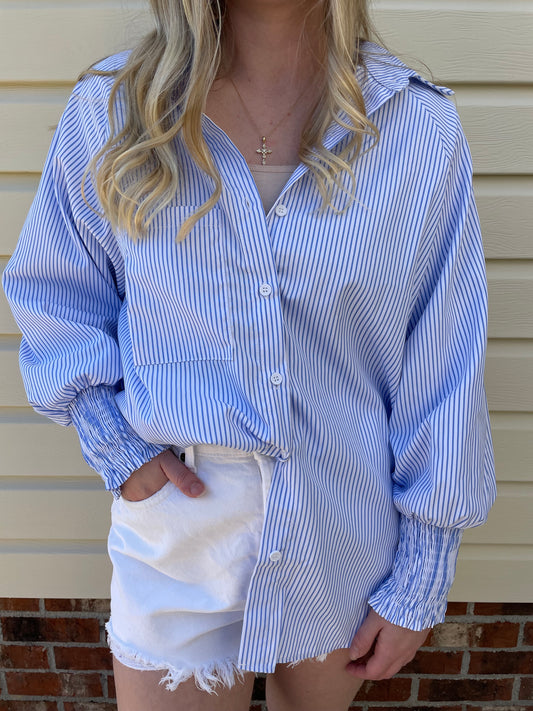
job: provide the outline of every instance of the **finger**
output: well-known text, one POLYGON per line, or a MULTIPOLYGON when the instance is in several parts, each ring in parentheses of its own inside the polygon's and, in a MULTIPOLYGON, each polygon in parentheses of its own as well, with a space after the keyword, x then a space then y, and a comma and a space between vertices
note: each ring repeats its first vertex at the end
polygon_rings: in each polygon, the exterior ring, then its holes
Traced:
POLYGON ((174 455, 172 451, 166 450, 160 457, 159 463, 164 473, 180 490, 185 495, 192 498, 196 498, 202 495, 205 490, 205 486, 199 477, 180 461, 180 459, 174 455))
POLYGON ((377 680, 389 678, 395 674, 403 665, 399 661, 393 650, 389 647, 380 643, 379 636, 375 646, 366 659, 358 659, 350 663, 348 670, 353 675, 359 678, 367 680, 377 680))
POLYGON ((370 651, 382 626, 379 618, 370 610, 368 615, 355 635, 350 646, 350 658, 354 660, 361 658, 370 651))

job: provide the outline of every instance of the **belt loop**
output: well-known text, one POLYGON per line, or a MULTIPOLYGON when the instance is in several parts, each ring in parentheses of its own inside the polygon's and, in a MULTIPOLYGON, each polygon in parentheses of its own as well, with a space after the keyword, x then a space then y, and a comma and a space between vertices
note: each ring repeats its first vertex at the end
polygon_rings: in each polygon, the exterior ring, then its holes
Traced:
POLYGON ((273 457, 261 454, 256 452, 252 452, 253 456, 257 463, 261 479, 263 494, 263 498, 264 510, 266 510, 266 505, 271 484, 273 472, 276 463, 276 459, 273 457))
POLYGON ((185 460, 185 464, 192 472, 196 473, 195 453, 195 449, 194 445, 189 446, 184 449, 185 460))

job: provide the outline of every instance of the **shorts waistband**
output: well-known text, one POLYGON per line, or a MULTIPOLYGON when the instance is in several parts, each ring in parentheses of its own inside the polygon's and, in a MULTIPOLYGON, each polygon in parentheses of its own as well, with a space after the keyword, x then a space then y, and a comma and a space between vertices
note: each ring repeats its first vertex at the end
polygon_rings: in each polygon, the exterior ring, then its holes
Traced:
POLYGON ((186 449, 193 449, 195 456, 200 456, 219 457, 227 459, 244 458, 249 458, 254 456, 254 452, 248 452, 241 450, 220 445, 212 444, 198 444, 186 449))

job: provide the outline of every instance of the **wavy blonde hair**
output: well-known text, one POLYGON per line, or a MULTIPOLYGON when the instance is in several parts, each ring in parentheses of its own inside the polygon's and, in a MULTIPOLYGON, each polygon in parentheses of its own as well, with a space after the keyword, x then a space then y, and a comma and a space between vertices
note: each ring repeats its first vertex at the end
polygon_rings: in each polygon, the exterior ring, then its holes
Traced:
MULTIPOLYGON (((132 50, 124 67, 112 72, 92 68, 81 74, 111 75, 115 77, 109 99, 110 137, 88 166, 83 179, 91 172, 101 205, 114 228, 124 229, 132 238, 142 237, 157 213, 172 201, 180 183, 180 167, 176 158, 174 139, 180 134, 191 156, 199 167, 214 180, 215 189, 208 200, 181 225, 176 239, 183 239, 194 225, 215 206, 221 194, 221 178, 202 133, 201 122, 209 90, 221 70, 223 40, 225 36, 225 0, 150 0, 156 27, 132 50), (125 121, 120 128, 117 123, 114 108, 119 92, 125 104, 125 121)), ((309 8, 323 12, 324 54, 324 93, 312 112, 302 133, 299 154, 300 159, 314 175, 322 198, 322 210, 330 205, 336 188, 345 191, 343 176, 349 175, 349 199, 354 200, 355 178, 350 162, 360 152, 364 135, 370 134, 378 141, 378 128, 366 117, 363 97, 355 75, 356 66, 362 62, 361 43, 375 35, 369 17, 366 0, 316 0, 309 8), (351 138, 338 155, 324 147, 323 138, 332 121, 351 130, 351 138), (348 120, 339 118, 342 110, 348 120)))

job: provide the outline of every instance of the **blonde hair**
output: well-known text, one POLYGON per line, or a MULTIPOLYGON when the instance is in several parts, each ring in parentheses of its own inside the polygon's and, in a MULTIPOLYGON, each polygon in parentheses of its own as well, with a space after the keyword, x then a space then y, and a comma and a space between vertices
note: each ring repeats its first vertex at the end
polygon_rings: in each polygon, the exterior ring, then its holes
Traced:
MULTIPOLYGON (((222 181, 202 133, 201 122, 208 93, 221 68, 225 0, 150 0, 156 27, 132 50, 124 67, 113 72, 90 69, 83 73, 115 76, 109 99, 110 137, 88 166, 83 179, 91 172, 101 205, 114 228, 122 228, 133 238, 142 237, 156 214, 174 198, 180 183, 180 167, 176 158, 174 140, 179 133, 193 160, 214 182, 215 188, 208 200, 181 225, 177 239, 183 239, 194 225, 215 206, 221 194, 222 181), (125 104, 125 120, 121 128, 116 121, 114 107, 120 92, 125 104)), ((322 198, 322 210, 330 205, 336 188, 345 191, 343 177, 349 175, 349 198, 355 198, 355 177, 350 162, 360 151, 364 135, 370 134, 379 139, 377 129, 366 116, 363 95, 356 79, 355 68, 362 60, 360 45, 374 34, 369 19, 366 0, 317 0, 311 7, 322 10, 325 48, 324 67, 324 94, 315 107, 302 133, 298 157, 314 175, 322 198), (337 154, 325 148, 323 138, 332 121, 345 126, 352 134, 341 152, 337 154), (347 121, 339 117, 339 111, 346 113, 347 121)))

